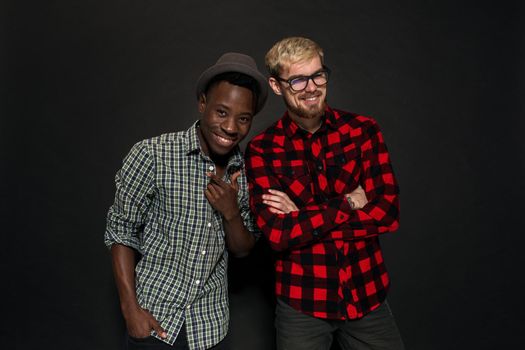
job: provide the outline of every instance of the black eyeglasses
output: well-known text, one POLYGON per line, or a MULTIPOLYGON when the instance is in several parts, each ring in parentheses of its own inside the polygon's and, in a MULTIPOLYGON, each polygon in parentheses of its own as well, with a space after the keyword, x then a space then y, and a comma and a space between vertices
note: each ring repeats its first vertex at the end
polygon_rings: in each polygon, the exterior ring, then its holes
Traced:
POLYGON ((312 80, 317 87, 323 86, 327 84, 331 70, 327 67, 323 65, 323 69, 309 76, 299 76, 288 79, 284 79, 278 76, 274 76, 275 79, 279 81, 288 83, 292 91, 297 92, 303 91, 308 85, 309 80, 312 80))

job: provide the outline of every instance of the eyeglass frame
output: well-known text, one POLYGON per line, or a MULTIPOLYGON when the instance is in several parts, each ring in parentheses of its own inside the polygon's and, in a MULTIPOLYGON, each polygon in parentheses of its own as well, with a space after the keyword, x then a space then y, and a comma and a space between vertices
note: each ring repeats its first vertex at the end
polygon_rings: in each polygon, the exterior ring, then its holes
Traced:
POLYGON ((305 90, 308 86, 309 81, 312 80, 312 81, 318 88, 327 84, 329 80, 331 72, 331 69, 324 65, 323 65, 321 70, 319 70, 311 75, 307 76, 304 76, 300 75, 292 78, 286 79, 280 77, 276 75, 272 75, 277 81, 284 82, 288 83, 288 84, 290 88, 293 92, 300 92, 305 90), (292 81, 300 78, 306 78, 306 84, 304 88, 299 90, 295 90, 292 86, 291 80, 292 81), (326 83, 319 85, 315 82, 314 77, 318 75, 318 74, 323 72, 326 73, 326 83))

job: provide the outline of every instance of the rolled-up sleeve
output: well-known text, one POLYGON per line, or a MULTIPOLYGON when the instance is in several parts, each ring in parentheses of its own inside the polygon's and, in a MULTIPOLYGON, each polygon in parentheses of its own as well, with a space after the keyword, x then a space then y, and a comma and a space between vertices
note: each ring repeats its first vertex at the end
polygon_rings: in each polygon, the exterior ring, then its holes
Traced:
POLYGON ((144 141, 135 144, 129 153, 124 159, 122 168, 118 171, 115 178, 116 188, 115 199, 113 204, 108 211, 107 220, 107 224, 104 239, 106 246, 110 247, 116 243, 125 245, 135 249, 142 253, 142 242, 144 223, 155 192, 154 179, 154 162, 150 154, 148 154, 147 145, 144 141))
POLYGON ((258 226, 256 225, 254 217, 250 209, 248 187, 246 175, 244 173, 239 177, 240 183, 239 201, 238 202, 241 216, 244 224, 247 230, 254 235, 254 237, 258 240, 262 234, 262 233, 258 226))

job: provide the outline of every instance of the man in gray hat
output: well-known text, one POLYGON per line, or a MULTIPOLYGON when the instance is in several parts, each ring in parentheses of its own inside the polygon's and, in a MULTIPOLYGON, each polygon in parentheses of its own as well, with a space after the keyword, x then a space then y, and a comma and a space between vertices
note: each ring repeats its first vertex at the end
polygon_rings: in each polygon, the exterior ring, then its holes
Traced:
POLYGON ((243 169, 243 160, 238 144, 248 134, 253 118, 263 107, 267 97, 266 79, 258 70, 254 60, 248 56, 236 53, 226 53, 201 75, 197 84, 198 109, 201 116, 188 130, 166 134, 140 142, 134 145, 116 176, 116 191, 115 200, 108 213, 105 243, 111 250, 114 273, 122 311, 127 326, 126 349, 227 349, 229 320, 227 288, 227 256, 229 252, 236 256, 246 255, 255 243, 255 227, 249 214, 247 184, 243 169))

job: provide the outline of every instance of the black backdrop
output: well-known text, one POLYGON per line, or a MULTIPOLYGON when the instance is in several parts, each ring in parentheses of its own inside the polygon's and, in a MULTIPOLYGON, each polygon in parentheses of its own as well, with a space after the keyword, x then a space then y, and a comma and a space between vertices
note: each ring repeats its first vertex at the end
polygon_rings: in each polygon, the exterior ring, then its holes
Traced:
MULTIPOLYGON (((328 94, 332 106, 374 116, 383 128, 402 190, 402 218, 399 232, 381 238, 394 285, 389 298, 408 349, 493 349, 523 345, 523 240, 524 150, 524 8, 515 1, 382 1, 137 1, 109 0, 96 2, 64 1, 13 1, 2 4, 2 112, 1 124, 2 160, 2 299, 5 309, 1 340, 3 349, 118 349, 123 328, 111 272, 109 255, 102 242, 106 212, 114 197, 113 177, 124 155, 137 140, 188 127, 197 117, 194 87, 197 75, 225 51, 241 51, 255 56, 262 69, 265 51, 282 36, 305 35, 319 42, 326 51, 326 62, 334 71, 328 94)), ((230 275, 233 337, 236 349, 272 349, 272 282, 271 262, 266 245, 260 243, 250 258, 232 261, 230 275)), ((282 102, 272 95, 263 113, 254 120, 251 137, 279 117, 283 110, 282 102)))

